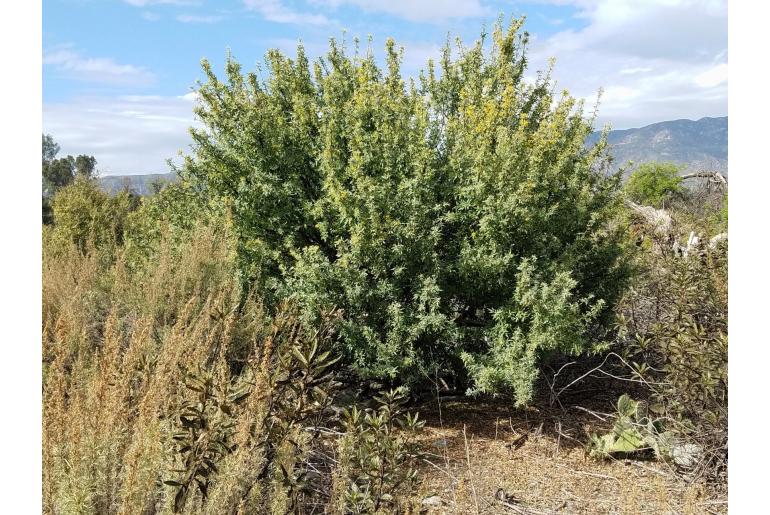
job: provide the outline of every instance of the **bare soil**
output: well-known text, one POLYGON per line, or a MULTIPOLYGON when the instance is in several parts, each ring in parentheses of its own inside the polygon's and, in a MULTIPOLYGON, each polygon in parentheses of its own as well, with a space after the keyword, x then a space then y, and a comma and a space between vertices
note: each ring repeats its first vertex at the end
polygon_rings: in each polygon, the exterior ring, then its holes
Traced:
POLYGON ((666 464, 643 458, 604 461, 586 456, 585 445, 591 432, 605 432, 612 426, 610 421, 603 422, 595 414, 612 412, 617 395, 610 391, 593 391, 567 406, 551 406, 546 402, 544 407, 516 410, 508 403, 458 397, 429 401, 419 407, 420 415, 427 422, 420 438, 428 455, 421 469, 422 477, 419 498, 414 500, 419 512, 434 514, 516 513, 523 514, 703 514, 727 512, 727 493, 725 487, 689 482, 666 464))

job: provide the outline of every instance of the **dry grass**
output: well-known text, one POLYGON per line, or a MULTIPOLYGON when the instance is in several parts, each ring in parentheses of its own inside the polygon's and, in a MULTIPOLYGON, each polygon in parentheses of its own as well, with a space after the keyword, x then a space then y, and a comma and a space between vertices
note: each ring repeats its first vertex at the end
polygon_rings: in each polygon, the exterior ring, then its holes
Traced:
MULTIPOLYGON (((290 343, 303 336, 297 321, 289 313, 270 317, 253 298, 243 304, 233 268, 231 239, 223 231, 201 226, 181 249, 162 242, 156 259, 134 268, 124 252, 113 261, 96 252, 81 254, 77 249, 45 241, 43 272, 43 512, 48 513, 113 513, 120 514, 165 513, 172 511, 175 488, 163 484, 181 464, 173 444, 175 410, 190 394, 183 386, 185 370, 204 369, 213 371, 219 385, 229 385, 248 368, 255 372, 254 389, 260 395, 250 395, 235 415, 238 449, 221 464, 221 472, 205 504, 197 491, 188 496, 183 512, 234 513, 247 493, 252 504, 261 502, 259 490, 248 479, 260 465, 260 424, 264 425, 267 387, 264 378, 276 369, 276 340, 290 343)), ((288 459, 292 453, 286 453, 280 459, 288 459)))
POLYGON ((207 360, 227 375, 224 354, 232 339, 236 317, 213 317, 220 310, 230 311, 238 293, 226 260, 229 251, 226 238, 214 230, 200 230, 181 255, 162 254, 154 264, 137 272, 130 271, 124 255, 113 263, 100 258, 97 253, 82 254, 73 247, 45 245, 43 269, 43 349, 44 369, 43 398, 43 479, 44 511, 50 513, 142 513, 167 505, 166 490, 156 486, 170 464, 167 449, 169 426, 166 415, 179 395, 179 366, 191 366, 207 360))
POLYGON ((81 253, 77 248, 44 238, 43 291, 43 512, 52 514, 237 513, 287 513, 309 496, 286 484, 305 470, 314 443, 304 421, 319 415, 327 406, 322 390, 332 384, 331 375, 322 377, 335 313, 322 317, 318 328, 300 323, 295 310, 285 303, 269 314, 256 297, 242 295, 233 264, 233 240, 226 231, 201 224, 184 243, 163 240, 151 260, 133 263, 129 250, 117 248, 112 255, 96 251, 81 253), (183 420, 185 405, 201 415, 196 436, 187 441, 190 418, 183 420), (201 461, 218 449, 215 474, 200 475, 201 461), (194 374, 204 374, 211 382, 205 393, 189 384, 194 374))
MULTIPOLYGON (((442 505, 429 508, 428 513, 488 514, 499 513, 542 514, 547 513, 672 514, 727 513, 726 493, 712 491, 702 485, 689 485, 671 473, 665 465, 646 461, 600 461, 586 457, 584 444, 587 432, 602 430, 602 423, 587 413, 578 410, 536 409, 513 411, 506 403, 488 403, 468 398, 442 402, 440 413, 436 401, 426 404, 420 412, 429 420, 421 438, 429 455, 422 471, 424 478, 419 492, 420 498, 440 496, 442 505)), ((604 399, 593 399, 592 404, 611 409, 612 395, 604 399)))

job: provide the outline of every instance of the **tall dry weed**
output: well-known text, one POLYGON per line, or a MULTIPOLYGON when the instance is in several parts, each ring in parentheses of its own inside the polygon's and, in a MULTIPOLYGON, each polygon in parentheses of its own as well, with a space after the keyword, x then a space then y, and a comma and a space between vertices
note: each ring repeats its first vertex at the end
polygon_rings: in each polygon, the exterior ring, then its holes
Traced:
POLYGON ((113 262, 96 253, 82 252, 76 247, 44 240, 43 267, 43 481, 44 511, 51 513, 132 513, 153 512, 163 508, 169 488, 159 488, 169 464, 167 411, 178 394, 180 367, 198 365, 217 366, 219 370, 228 370, 223 359, 238 320, 235 310, 240 294, 229 263, 230 244, 226 233, 202 226, 182 249, 162 244, 156 260, 141 268, 132 268, 120 252, 113 262), (221 310, 230 314, 222 318, 221 310))
POLYGON ((226 513, 285 512, 295 507, 303 463, 310 442, 304 423, 328 406, 328 394, 322 390, 333 384, 327 368, 332 361, 325 350, 332 335, 330 322, 319 329, 304 327, 288 304, 269 315, 257 297, 242 295, 232 263, 232 240, 225 231, 199 225, 183 244, 162 240, 153 258, 138 265, 125 251, 118 249, 112 259, 44 238, 43 275, 43 512, 53 514, 226 513), (176 479, 185 465, 184 455, 191 452, 178 442, 187 422, 179 410, 197 399, 186 384, 191 370, 205 371, 219 392, 242 391, 224 416, 233 427, 231 440, 207 489, 197 488, 194 475, 182 495, 176 479))

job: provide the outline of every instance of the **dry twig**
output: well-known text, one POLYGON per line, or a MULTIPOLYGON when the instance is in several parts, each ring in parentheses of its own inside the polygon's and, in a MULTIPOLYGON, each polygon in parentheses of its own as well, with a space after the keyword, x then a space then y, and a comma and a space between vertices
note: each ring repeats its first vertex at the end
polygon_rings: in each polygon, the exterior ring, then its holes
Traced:
POLYGON ((466 428, 465 423, 463 426, 463 433, 465 448, 468 471, 472 492, 477 514, 480 513, 480 509, 479 505, 478 498, 475 487, 471 465, 470 459, 469 448, 467 439, 466 428))

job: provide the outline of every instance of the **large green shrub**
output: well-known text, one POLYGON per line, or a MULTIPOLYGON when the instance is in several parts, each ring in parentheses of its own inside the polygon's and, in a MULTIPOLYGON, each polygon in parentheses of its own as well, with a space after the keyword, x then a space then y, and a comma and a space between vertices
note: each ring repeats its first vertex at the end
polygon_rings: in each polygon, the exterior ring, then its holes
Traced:
POLYGON ((341 344, 351 365, 363 377, 394 378, 408 382, 433 373, 468 371, 478 390, 490 392, 514 391, 520 404, 529 400, 539 361, 549 354, 586 352, 602 334, 603 323, 626 275, 617 234, 606 227, 616 208, 619 177, 606 175, 606 141, 588 149, 583 144, 592 127, 580 103, 565 93, 555 98, 550 73, 539 73, 534 81, 525 80, 527 34, 520 32, 522 21, 515 21, 506 30, 498 23, 492 35, 492 51, 484 51, 485 35, 471 47, 461 47, 455 60, 448 44, 437 67, 431 62, 416 82, 400 75, 401 52, 388 40, 385 71, 378 67, 371 48, 356 48, 352 56, 333 39, 327 56, 311 66, 301 45, 294 60, 270 50, 265 78, 255 73, 242 74, 240 64, 228 56, 224 82, 203 62, 208 81, 200 85, 197 113, 206 128, 192 130, 196 151, 186 162, 182 173, 228 205, 238 240, 239 267, 245 281, 256 281, 266 298, 297 297, 308 317, 332 304, 342 309, 341 344))

